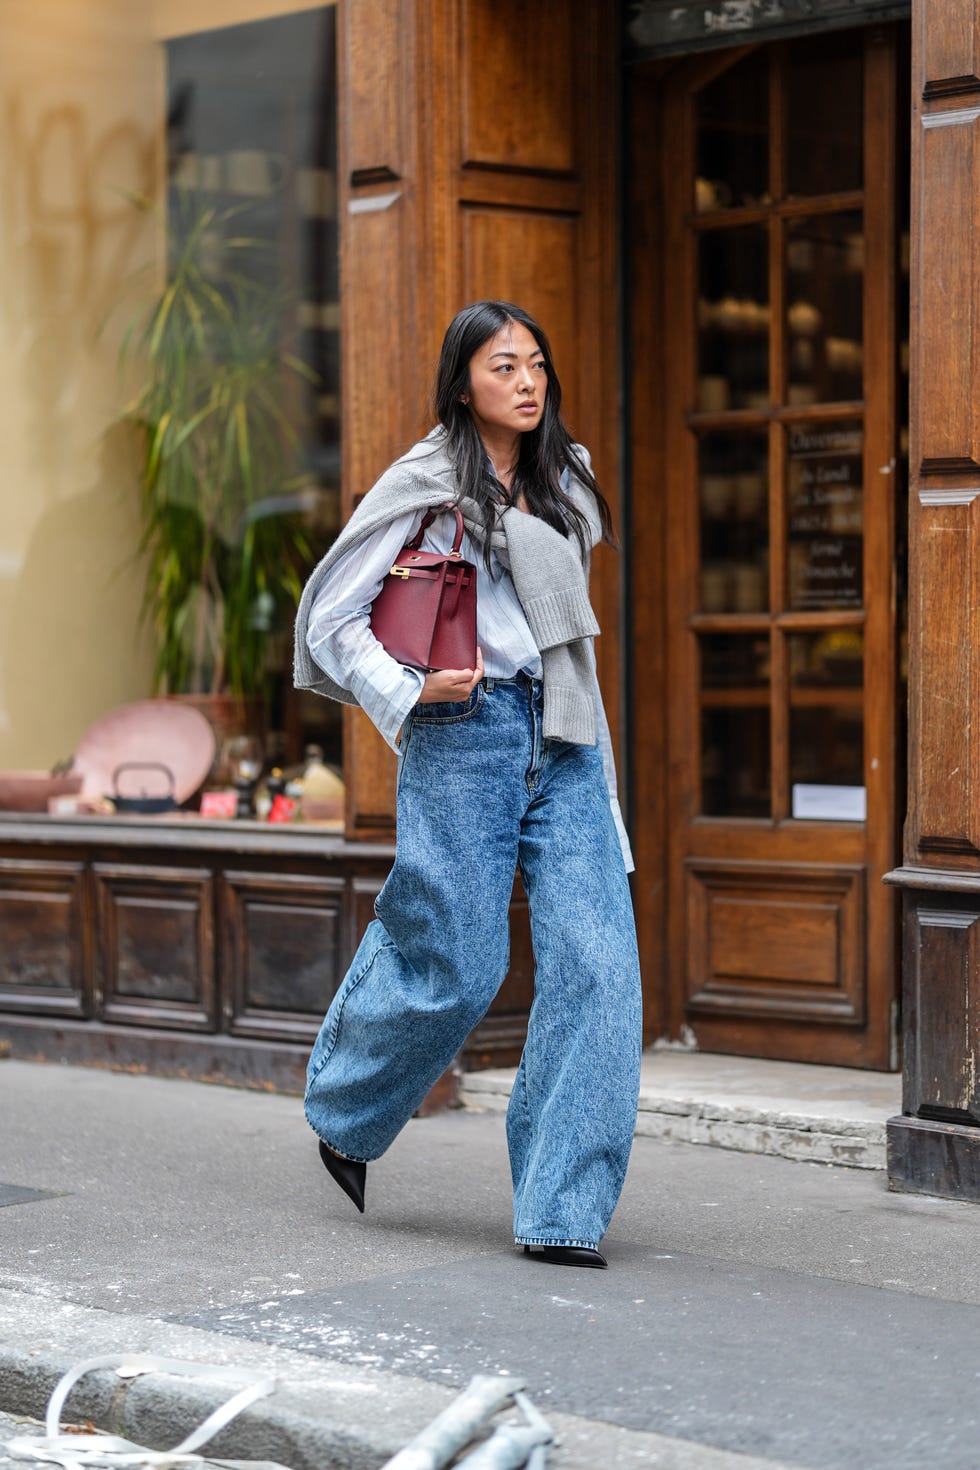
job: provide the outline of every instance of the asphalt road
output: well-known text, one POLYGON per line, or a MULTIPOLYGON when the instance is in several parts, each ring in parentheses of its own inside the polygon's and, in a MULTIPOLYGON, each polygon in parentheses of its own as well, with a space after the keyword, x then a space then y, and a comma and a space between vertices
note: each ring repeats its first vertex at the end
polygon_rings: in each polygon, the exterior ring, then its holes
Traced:
POLYGON ((606 1273, 555 1268, 517 1254, 510 1242, 510 1196, 501 1117, 453 1114, 411 1123, 386 1158, 368 1168, 367 1215, 360 1217, 322 1170, 298 1100, 174 1081, 9 1062, 0 1063, 0 1184, 30 1191, 0 1210, 0 1285, 32 1296, 198 1327, 348 1365, 453 1386, 487 1369, 519 1374, 542 1409, 820 1470, 977 1470, 980 1440, 980 1207, 887 1194, 883 1175, 637 1139, 624 1196, 604 1246, 612 1268, 606 1273))

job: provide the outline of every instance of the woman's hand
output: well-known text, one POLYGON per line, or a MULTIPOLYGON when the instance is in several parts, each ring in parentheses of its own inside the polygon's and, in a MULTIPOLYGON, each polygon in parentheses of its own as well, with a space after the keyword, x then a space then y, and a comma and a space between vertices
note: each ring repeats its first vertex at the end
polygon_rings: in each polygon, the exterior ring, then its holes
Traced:
POLYGON ((464 701, 484 676, 484 664, 482 650, 478 645, 476 652, 476 665, 475 669, 451 670, 438 670, 426 674, 422 691, 419 697, 418 703, 457 702, 464 701))

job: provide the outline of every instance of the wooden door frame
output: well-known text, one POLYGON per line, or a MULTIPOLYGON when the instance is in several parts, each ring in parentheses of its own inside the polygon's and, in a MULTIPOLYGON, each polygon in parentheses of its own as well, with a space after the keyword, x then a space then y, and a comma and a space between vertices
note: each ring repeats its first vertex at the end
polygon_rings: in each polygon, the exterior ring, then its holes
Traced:
MULTIPOLYGON (((683 210, 670 202, 673 180, 693 167, 693 113, 688 97, 754 48, 744 47, 634 69, 628 98, 629 144, 642 137, 647 152, 630 148, 630 250, 634 254, 658 249, 675 268, 633 271, 630 283, 633 518, 630 533, 633 573, 634 761, 632 781, 639 937, 647 991, 647 1038, 685 1039, 687 1021, 682 983, 671 983, 671 962, 683 968, 687 942, 685 905, 670 894, 687 852, 690 791, 671 764, 671 753, 690 749, 689 711, 696 701, 696 658, 675 654, 692 637, 685 610, 694 600, 669 596, 671 578, 696 576, 696 514, 668 515, 668 506, 683 503, 696 476, 696 444, 684 425, 695 343, 688 319, 695 293, 683 210), (651 187, 650 143, 655 140, 664 171, 651 187)), ((886 813, 864 828, 866 1012, 864 1029, 841 1036, 837 1061, 853 1065, 895 1066, 895 977, 898 951, 894 904, 881 883, 897 852, 896 668, 875 669, 879 694, 865 699, 865 777, 870 812, 886 813)), ((888 291, 865 290, 864 485, 867 496, 871 473, 894 477, 896 432, 893 381, 897 328, 894 283, 888 291)), ((882 104, 875 112, 865 106, 865 212, 873 221, 894 219, 895 60, 887 28, 868 27, 866 73, 882 104)), ((865 517, 865 647, 891 639, 895 613, 894 558, 894 495, 885 514, 865 517)), ((888 231, 873 226, 867 245, 866 284, 895 270, 888 231)), ((794 862, 804 860, 812 829, 802 829, 793 844, 794 862)))
MULTIPOLYGON (((631 516, 626 544, 631 566, 631 718, 631 839, 636 865, 633 887, 644 996, 644 1039, 647 1044, 667 1033, 666 850, 667 827, 666 622, 664 567, 665 498, 662 490, 667 469, 663 404, 667 364, 664 345, 663 271, 631 269, 625 332, 629 333, 629 389, 631 516)), ((658 253, 663 237, 665 216, 659 161, 663 144, 663 79, 672 69, 671 63, 646 62, 627 74, 627 128, 629 211, 627 258, 658 253), (633 146, 637 138, 646 141, 645 152, 633 146)))
POLYGON ((889 877, 903 891, 903 1114, 888 1121, 888 1180, 892 1189, 980 1202, 980 1078, 976 1064, 980 1012, 980 740, 976 717, 980 685, 977 613, 980 554, 980 419, 975 391, 980 273, 976 244, 980 142, 980 9, 975 0, 912 1, 912 159, 910 284, 909 806, 902 866, 889 877))

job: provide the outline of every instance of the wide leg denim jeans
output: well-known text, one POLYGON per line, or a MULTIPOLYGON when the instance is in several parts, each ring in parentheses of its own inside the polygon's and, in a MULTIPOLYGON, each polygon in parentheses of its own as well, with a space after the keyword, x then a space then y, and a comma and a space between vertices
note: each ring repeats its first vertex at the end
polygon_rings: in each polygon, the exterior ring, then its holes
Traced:
POLYGON ((353 962, 328 1011, 309 1063, 305 1113, 313 1129, 333 1150, 351 1159, 373 1160, 386 1150, 488 1009, 508 970, 508 911, 516 866, 529 899, 536 988, 526 1042, 506 1118, 514 1194, 514 1233, 517 1243, 596 1245, 604 1234, 622 1188, 634 1130, 638 1092, 641 1023, 638 955, 629 889, 597 748, 543 740, 541 683, 521 677, 512 681, 484 680, 463 703, 417 705, 405 727, 399 758, 396 859, 353 962))

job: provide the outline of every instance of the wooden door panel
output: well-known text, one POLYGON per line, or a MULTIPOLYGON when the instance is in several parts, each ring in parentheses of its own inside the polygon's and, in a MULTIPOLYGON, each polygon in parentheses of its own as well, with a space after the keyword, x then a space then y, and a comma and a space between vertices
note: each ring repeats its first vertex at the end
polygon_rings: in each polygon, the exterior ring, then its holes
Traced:
POLYGON ((0 1011, 27 1011, 39 1014, 81 1016, 89 1014, 92 1001, 91 962, 85 934, 91 928, 83 863, 4 858, 0 876, 0 1011))
POLYGON ((576 148, 573 77, 577 39, 574 8, 563 0, 538 0, 534 6, 521 7, 518 22, 502 24, 503 12, 498 0, 463 0, 463 107, 462 152, 464 165, 570 173, 576 166, 576 148))
POLYGON ((975 1060, 975 1039, 980 1032, 980 920, 975 907, 946 894, 921 894, 911 898, 906 907, 906 953, 908 965, 906 1035, 910 1050, 907 1071, 906 1111, 923 1118, 938 1118, 980 1125, 980 1085, 975 1060))
POLYGON ((924 98, 955 95, 980 89, 980 36, 978 32, 975 0, 942 0, 939 4, 923 1, 916 6, 916 20, 918 33, 916 51, 920 61, 918 88, 924 98))
POLYGON ((357 182, 402 178, 406 172, 409 135, 406 126, 404 90, 391 80, 398 75, 400 55, 406 41, 401 30, 406 21, 400 6, 388 0, 358 0, 342 7, 341 59, 342 138, 346 141, 345 170, 357 182))
POLYGON ((919 236, 919 329, 912 340, 913 380, 918 386, 913 423, 918 426, 920 473, 980 469, 980 403, 974 390, 980 328, 974 265, 959 247, 959 232, 943 227, 944 218, 970 222, 969 229, 976 235, 980 218, 980 107, 933 114, 923 121, 923 175, 942 202, 942 217, 931 219, 930 228, 919 236))
POLYGON ((222 882, 222 1002, 230 1034, 312 1042, 342 977, 346 885, 342 879, 229 871, 222 882))
POLYGON ((688 1005, 692 1012, 721 1010, 764 1018, 859 1023, 865 1015, 864 915, 865 887, 863 868, 795 867, 787 864, 730 866, 692 861, 688 866, 688 922, 693 946, 688 979, 688 1005))
POLYGON ((577 257, 579 245, 577 219, 529 211, 468 207, 463 211, 464 291, 467 299, 496 296, 519 303, 545 326, 569 403, 567 411, 572 415, 580 397, 576 380, 579 357, 576 313, 577 257))
POLYGON ((919 574, 934 590, 937 598, 932 615, 919 626, 922 654, 914 701, 919 710, 943 710, 943 719, 934 724, 932 757, 918 772, 917 826, 919 847, 925 852, 969 855, 980 847, 980 812, 976 809, 980 793, 980 744, 971 741, 970 732, 980 696, 980 672, 975 641, 975 613, 973 595, 980 501, 970 496, 968 505, 921 506, 919 514, 919 574))
POLYGON ((93 864, 98 909, 99 965, 102 999, 101 1013, 105 1020, 135 1025, 149 1024, 193 1031, 217 1030, 213 929, 213 876, 208 870, 159 867, 147 869, 131 864, 93 864))

